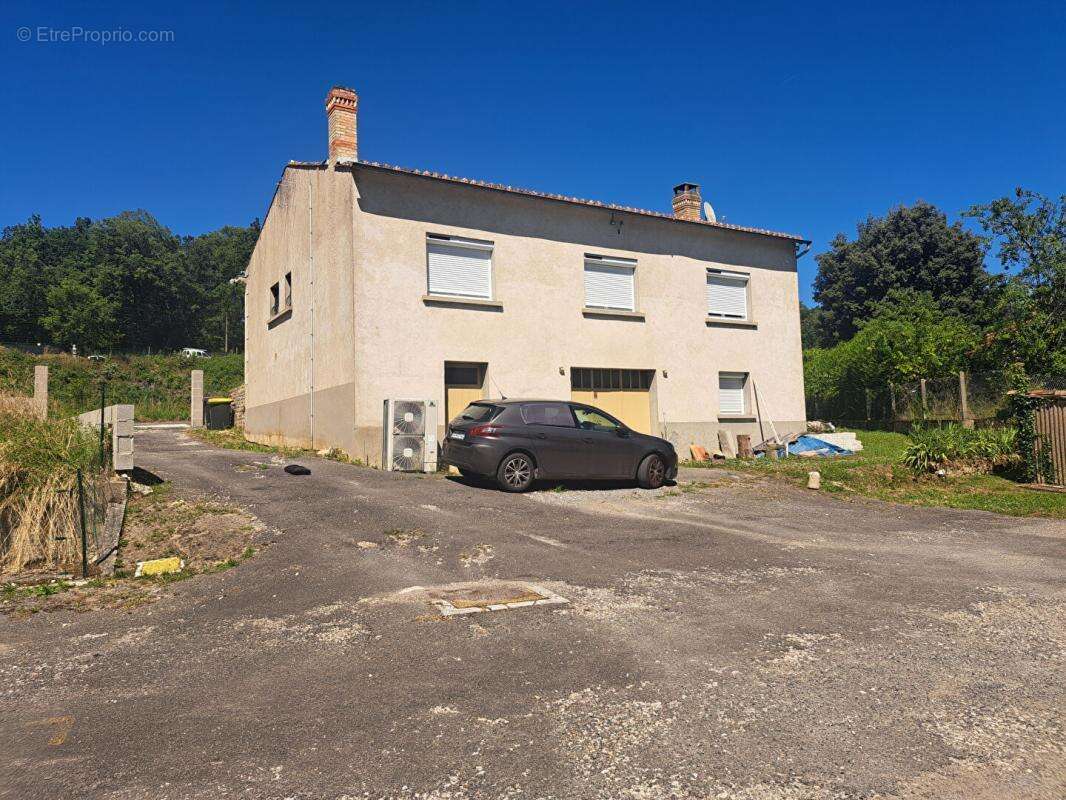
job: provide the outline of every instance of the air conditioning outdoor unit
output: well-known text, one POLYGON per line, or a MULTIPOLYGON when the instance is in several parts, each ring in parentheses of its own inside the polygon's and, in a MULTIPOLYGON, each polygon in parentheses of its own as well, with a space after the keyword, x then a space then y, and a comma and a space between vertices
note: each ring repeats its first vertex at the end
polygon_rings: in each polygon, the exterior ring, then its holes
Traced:
POLYGON ((383 426, 383 468, 388 471, 435 472, 437 467, 437 408, 434 401, 386 399, 384 403, 383 426))

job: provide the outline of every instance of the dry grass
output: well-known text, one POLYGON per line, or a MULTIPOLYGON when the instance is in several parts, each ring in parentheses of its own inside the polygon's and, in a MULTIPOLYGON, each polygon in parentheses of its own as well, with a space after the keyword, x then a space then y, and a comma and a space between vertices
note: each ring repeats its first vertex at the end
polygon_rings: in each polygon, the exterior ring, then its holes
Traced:
POLYGON ((77 494, 72 490, 77 469, 91 469, 96 452, 94 436, 72 420, 40 420, 28 398, 0 396, 0 573, 9 574, 31 569, 57 569, 80 560, 78 524, 77 494))

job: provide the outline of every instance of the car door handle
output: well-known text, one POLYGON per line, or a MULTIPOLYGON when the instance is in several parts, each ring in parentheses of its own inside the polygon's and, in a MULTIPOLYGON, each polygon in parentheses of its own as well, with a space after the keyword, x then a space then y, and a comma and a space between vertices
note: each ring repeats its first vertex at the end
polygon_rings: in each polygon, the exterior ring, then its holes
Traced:
POLYGON ((539 439, 545 439, 547 438, 547 434, 545 433, 536 433, 535 436, 539 439))
POLYGON ((592 444, 594 441, 591 437, 582 437, 583 442, 588 444, 592 444))

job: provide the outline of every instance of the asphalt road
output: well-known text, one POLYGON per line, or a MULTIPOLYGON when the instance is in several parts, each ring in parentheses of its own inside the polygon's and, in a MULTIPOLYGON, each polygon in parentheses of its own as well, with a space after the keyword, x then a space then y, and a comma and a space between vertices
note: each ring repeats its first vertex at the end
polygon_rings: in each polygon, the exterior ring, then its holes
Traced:
POLYGON ((138 433, 138 463, 178 485, 227 498, 270 525, 271 546, 233 570, 173 584, 158 602, 129 611, 63 612, 0 620, 0 798, 160 798, 740 798, 744 800, 853 797, 1066 798, 1066 527, 1064 523, 836 500, 778 486, 729 482, 695 491, 565 491, 515 497, 438 477, 402 476, 310 458, 311 476, 236 468, 264 457, 194 445, 177 430, 138 433), (488 579, 525 579, 569 598, 570 604, 441 619, 425 593, 432 587, 488 579))

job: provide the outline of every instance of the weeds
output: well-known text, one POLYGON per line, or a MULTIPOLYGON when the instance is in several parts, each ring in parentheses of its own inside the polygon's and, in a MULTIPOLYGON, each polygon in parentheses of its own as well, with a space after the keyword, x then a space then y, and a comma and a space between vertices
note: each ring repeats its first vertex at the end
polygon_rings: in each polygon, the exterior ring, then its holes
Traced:
POLYGON ((925 428, 915 427, 910 434, 910 443, 903 454, 902 463, 917 473, 932 472, 945 467, 954 467, 961 471, 989 473, 998 467, 1002 467, 1019 461, 1015 450, 1016 430, 1011 428, 972 429, 953 424, 940 427, 925 428))
POLYGON ((94 434, 73 420, 41 420, 23 398, 0 398, 0 573, 19 572, 29 566, 56 566, 77 561, 80 555, 77 531, 77 494, 72 490, 77 470, 91 471, 97 459, 97 442, 94 434))

